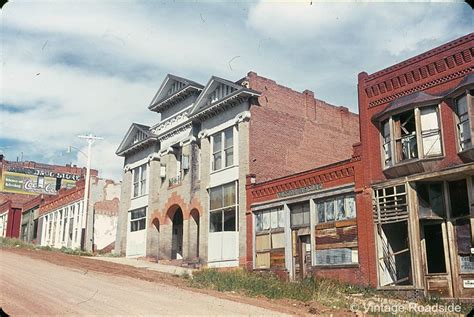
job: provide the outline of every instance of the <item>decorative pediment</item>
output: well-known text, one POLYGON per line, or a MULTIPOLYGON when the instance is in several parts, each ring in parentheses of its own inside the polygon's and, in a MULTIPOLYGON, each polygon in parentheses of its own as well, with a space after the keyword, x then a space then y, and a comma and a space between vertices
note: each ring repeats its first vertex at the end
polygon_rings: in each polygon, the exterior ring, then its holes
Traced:
POLYGON ((250 96, 256 96, 260 95, 259 93, 250 89, 245 85, 240 85, 218 77, 213 76, 197 99, 190 115, 196 118, 212 109, 221 108, 225 106, 232 106, 243 101, 250 96))
POLYGON ((141 124, 133 123, 127 132, 124 138, 118 148, 116 152, 117 155, 122 156, 126 154, 139 149, 147 145, 152 142, 158 139, 150 132, 149 127, 141 124))
POLYGON ((152 111, 161 112, 169 108, 192 95, 197 96, 202 90, 204 86, 196 82, 180 77, 174 75, 168 74, 159 89, 148 108, 152 111))

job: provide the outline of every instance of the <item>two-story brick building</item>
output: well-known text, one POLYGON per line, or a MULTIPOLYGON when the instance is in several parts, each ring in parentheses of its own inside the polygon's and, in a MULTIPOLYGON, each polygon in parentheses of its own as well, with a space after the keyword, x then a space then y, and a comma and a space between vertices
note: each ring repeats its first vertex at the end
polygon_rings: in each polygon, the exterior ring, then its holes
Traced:
POLYGON ((132 125, 117 150, 117 154, 124 157, 124 171, 117 251, 128 256, 146 256, 162 259, 183 259, 187 261, 198 261, 212 267, 245 265, 247 261, 246 175, 250 173, 258 174, 260 180, 267 180, 332 162, 351 156, 352 144, 359 141, 358 116, 349 112, 347 108, 334 106, 314 98, 314 94, 307 90, 301 93, 280 85, 273 81, 251 72, 236 83, 213 76, 205 86, 174 75, 167 75, 148 109, 161 115, 161 121, 150 127, 137 124, 132 125))
POLYGON ((360 185, 356 186, 372 193, 372 201, 367 200, 358 206, 358 217, 362 212, 371 225, 374 237, 367 255, 372 263, 369 268, 369 281, 380 289, 419 290, 425 293, 437 293, 444 297, 470 298, 474 297, 474 246, 473 242, 474 214, 474 150, 472 138, 474 131, 474 33, 463 37, 370 75, 364 72, 359 74, 358 83, 361 138, 361 157, 364 167, 360 185))

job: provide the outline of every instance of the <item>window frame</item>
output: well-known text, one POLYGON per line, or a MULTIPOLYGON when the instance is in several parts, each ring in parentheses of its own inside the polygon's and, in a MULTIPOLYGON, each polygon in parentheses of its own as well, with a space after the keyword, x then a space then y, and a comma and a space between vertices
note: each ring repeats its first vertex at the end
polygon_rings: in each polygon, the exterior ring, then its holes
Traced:
POLYGON ((131 234, 131 232, 136 232, 144 230, 148 229, 147 228, 147 220, 146 222, 147 216, 147 207, 142 207, 131 210, 129 210, 129 218, 128 220, 129 226, 128 230, 131 234), (135 212, 135 213, 142 212, 144 213, 144 215, 140 217, 133 218, 133 213, 135 212), (137 227, 135 230, 133 227, 132 223, 137 223, 137 227))
POLYGON ((238 212, 239 208, 238 185, 238 181, 233 181, 228 183, 223 184, 210 188, 208 192, 209 198, 209 225, 208 230, 209 233, 228 232, 239 232, 239 221, 238 212), (211 209, 211 191, 220 187, 222 197, 221 206, 217 208, 211 209), (225 205, 225 186, 233 183, 234 189, 234 200, 235 198, 234 204, 225 205), (235 218, 234 225, 235 226, 234 230, 225 230, 225 216, 228 212, 233 210, 235 218), (211 218, 212 214, 218 214, 219 212, 221 215, 221 220, 220 224, 221 226, 220 230, 211 230, 211 224, 212 226, 211 218))
POLYGON ((418 105, 410 109, 390 115, 387 119, 380 122, 379 127, 380 148, 381 154, 381 163, 384 170, 408 162, 426 159, 437 158, 441 158, 445 155, 441 110, 440 104, 434 104, 430 103, 428 104, 418 105), (413 112, 415 123, 415 137, 417 154, 417 158, 398 159, 398 155, 396 143, 405 137, 395 137, 395 125, 393 117, 408 113, 409 111, 413 112), (438 129, 434 129, 423 131, 421 124, 421 109, 426 109, 431 107, 434 108, 436 112, 438 129), (440 154, 425 155, 424 146, 424 137, 429 136, 435 132, 437 132, 433 135, 439 135, 440 154), (390 143, 391 161, 390 159, 391 165, 386 163, 384 145, 390 143), (387 142, 384 136, 384 124, 388 122, 389 126, 389 141, 387 142))
POLYGON ((148 194, 148 173, 149 167, 148 169, 147 163, 140 165, 131 169, 132 173, 132 188, 131 193, 132 199, 135 198, 143 196, 148 194))
POLYGON ((234 126, 232 126, 222 130, 211 135, 211 157, 210 155, 211 163, 211 172, 219 171, 236 165, 236 159, 235 142, 236 130, 234 126), (228 132, 231 131, 232 141, 231 145, 226 145, 226 132, 228 132), (220 145, 219 149, 215 150, 214 147, 216 135, 220 137, 220 145), (216 161, 215 157, 220 154, 220 161, 221 159, 220 167, 216 169, 216 161), (227 152, 232 149, 232 161, 228 163, 227 156, 227 152))
POLYGON ((315 219, 316 225, 321 224, 337 222, 338 221, 353 220, 357 219, 357 210, 356 195, 352 193, 348 194, 345 194, 333 196, 315 200, 315 219), (326 203, 331 202, 329 201, 333 202, 333 220, 327 220, 327 214, 326 203), (344 211, 345 217, 338 220, 338 201, 343 200, 344 211), (349 208, 349 204, 348 202, 351 197, 353 199, 354 215, 353 217, 349 218, 347 216, 349 208), (324 221, 320 222, 319 211, 319 206, 321 205, 325 207, 323 208, 324 214, 324 221))
POLYGON ((471 119, 472 114, 470 113, 470 109, 471 105, 474 101, 469 89, 468 89, 453 97, 453 108, 455 124, 455 129, 457 144, 457 151, 458 153, 470 150, 470 149, 474 148, 472 130, 472 125, 473 123, 471 119), (464 122, 468 122, 468 127, 470 130, 470 141, 467 147, 463 148, 461 143, 461 139, 459 126, 464 122), (458 112, 458 106, 457 101, 463 97, 467 98, 466 99, 466 110, 465 114, 467 119, 460 123, 460 116, 458 112))

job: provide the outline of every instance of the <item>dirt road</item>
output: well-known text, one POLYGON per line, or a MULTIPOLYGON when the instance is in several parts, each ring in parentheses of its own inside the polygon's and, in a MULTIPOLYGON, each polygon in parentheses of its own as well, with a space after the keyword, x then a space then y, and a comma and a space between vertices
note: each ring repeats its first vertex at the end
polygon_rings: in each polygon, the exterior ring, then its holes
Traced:
POLYGON ((269 316, 282 315, 276 312, 247 304, 232 301, 164 284, 126 277, 92 271, 85 268, 76 268, 69 266, 60 266, 17 253, 0 250, 0 306, 9 314, 14 316, 35 314, 48 315, 58 314, 131 315, 147 314, 156 315, 261 315, 269 316))

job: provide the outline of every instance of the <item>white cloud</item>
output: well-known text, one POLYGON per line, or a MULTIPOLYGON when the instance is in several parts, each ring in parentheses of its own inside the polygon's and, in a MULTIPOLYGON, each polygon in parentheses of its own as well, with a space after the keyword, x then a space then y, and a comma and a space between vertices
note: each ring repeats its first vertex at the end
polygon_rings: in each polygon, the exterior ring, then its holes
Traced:
POLYGON ((285 3, 227 4, 165 2, 57 1, 26 2, 12 1, 2 9, 2 58, 0 103, 14 109, 0 108, 0 150, 7 154, 7 159, 14 159, 22 151, 27 159, 44 160, 50 163, 71 160, 85 164, 80 155, 62 155, 67 145, 84 146, 76 135, 91 132, 106 138, 94 145, 92 162, 102 176, 120 178, 122 161, 113 154, 132 121, 151 125, 157 121, 157 115, 148 111, 147 107, 167 72, 205 83, 212 74, 236 80, 251 70, 297 90, 311 89, 320 98, 332 103, 345 105, 357 110, 356 77, 359 71, 375 71, 469 32, 472 28, 472 12, 463 4, 336 4, 332 3, 294 4, 285 3))

